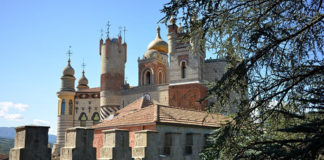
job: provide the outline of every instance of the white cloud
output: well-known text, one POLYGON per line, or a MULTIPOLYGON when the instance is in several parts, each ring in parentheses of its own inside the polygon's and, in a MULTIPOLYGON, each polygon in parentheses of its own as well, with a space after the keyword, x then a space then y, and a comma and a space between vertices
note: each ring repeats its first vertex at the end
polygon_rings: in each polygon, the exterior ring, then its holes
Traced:
POLYGON ((50 122, 43 120, 38 119, 34 119, 33 122, 34 125, 49 126, 50 126, 50 122))
POLYGON ((30 105, 25 104, 9 102, 0 102, 0 118, 3 118, 8 120, 19 121, 23 119, 23 118, 22 114, 14 113, 9 113, 9 111, 13 109, 14 110, 19 110, 17 111, 22 112, 26 110, 29 106, 30 105))
POLYGON ((35 125, 46 126, 50 126, 49 130, 49 134, 56 135, 57 133, 56 128, 55 128, 52 126, 51 126, 49 121, 42 120, 38 119, 34 119, 32 124, 35 125))

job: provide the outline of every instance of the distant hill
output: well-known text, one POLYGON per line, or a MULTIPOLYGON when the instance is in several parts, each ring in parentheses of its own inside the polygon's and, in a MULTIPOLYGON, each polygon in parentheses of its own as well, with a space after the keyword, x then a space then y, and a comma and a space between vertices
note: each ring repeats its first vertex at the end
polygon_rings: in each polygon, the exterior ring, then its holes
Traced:
MULTIPOLYGON (((0 127, 0 138, 14 139, 15 137, 15 128, 13 127, 0 127)), ((49 135, 48 138, 49 143, 53 144, 56 143, 56 136, 54 135, 49 135)))
POLYGON ((10 147, 11 149, 14 145, 14 139, 0 138, 0 153, 5 154, 9 154, 10 147))

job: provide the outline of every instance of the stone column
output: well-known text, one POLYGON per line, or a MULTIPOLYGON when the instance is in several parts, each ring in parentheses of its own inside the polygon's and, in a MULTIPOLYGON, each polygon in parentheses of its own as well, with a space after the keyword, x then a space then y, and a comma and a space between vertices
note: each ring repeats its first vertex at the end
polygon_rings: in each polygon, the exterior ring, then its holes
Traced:
POLYGON ((60 159, 63 160, 79 160, 83 159, 90 160, 96 160, 96 150, 93 146, 93 140, 94 130, 92 129, 81 127, 77 127, 73 128, 67 129, 65 137, 65 145, 61 150, 60 159))
POLYGON ((49 148, 48 147, 48 133, 49 127, 47 126, 23 126, 15 128, 16 131, 15 138, 14 148, 10 149, 9 158, 11 160, 50 160, 51 156, 51 152, 49 148))
POLYGON ((132 150, 132 156, 134 159, 135 160, 158 160, 159 158, 159 154, 157 140, 157 133, 159 132, 148 130, 143 130, 135 133, 135 144, 132 150))
POLYGON ((131 149, 129 146, 129 130, 113 129, 111 130, 106 130, 102 131, 103 135, 103 146, 100 151, 100 156, 99 160, 131 160, 131 149))

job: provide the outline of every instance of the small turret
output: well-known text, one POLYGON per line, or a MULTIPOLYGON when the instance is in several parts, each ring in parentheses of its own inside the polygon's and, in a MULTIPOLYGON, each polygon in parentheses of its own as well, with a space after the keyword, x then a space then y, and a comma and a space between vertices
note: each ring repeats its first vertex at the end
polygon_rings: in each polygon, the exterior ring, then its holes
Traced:
POLYGON ((87 89, 89 89, 88 83, 88 79, 86 78, 84 73, 85 73, 83 70, 82 75, 78 82, 78 87, 77 85, 78 90, 87 89))
MULTIPOLYGON (((60 91, 75 91, 74 87, 75 79, 74 74, 75 72, 71 65, 71 61, 69 57, 67 66, 64 68, 63 73, 63 77, 62 75, 61 80, 62 82, 60 91)), ((69 55, 70 56, 71 53, 69 49, 68 53, 69 55)))

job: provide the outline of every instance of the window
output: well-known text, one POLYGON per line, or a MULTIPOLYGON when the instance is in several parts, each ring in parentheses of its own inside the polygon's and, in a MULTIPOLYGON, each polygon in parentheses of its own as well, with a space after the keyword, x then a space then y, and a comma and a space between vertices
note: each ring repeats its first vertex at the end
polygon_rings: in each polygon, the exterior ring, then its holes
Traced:
POLYGON ((159 84, 162 84, 163 82, 162 71, 159 71, 159 84))
POLYGON ((181 62, 181 78, 186 78, 186 63, 185 62, 181 62))
POLYGON ((186 134, 186 139, 185 154, 187 155, 191 155, 192 153, 193 139, 193 134, 189 133, 190 134, 186 134))
POLYGON ((99 123, 100 118, 98 112, 95 112, 92 117, 93 123, 93 125, 95 125, 99 123))
POLYGON ((61 115, 65 115, 65 99, 63 99, 61 105, 61 115))
POLYGON ((79 118, 80 122, 80 126, 82 127, 86 127, 86 123, 87 117, 85 113, 82 113, 80 116, 80 120, 79 118))
POLYGON ((170 133, 166 133, 165 136, 164 143, 163 154, 166 155, 170 155, 171 153, 172 139, 172 134, 170 133))
POLYGON ((145 83, 146 85, 150 85, 151 83, 151 73, 148 71, 146 71, 145 74, 145 83))
POLYGON ((69 115, 72 115, 72 110, 73 104, 72 100, 69 100, 69 115))

